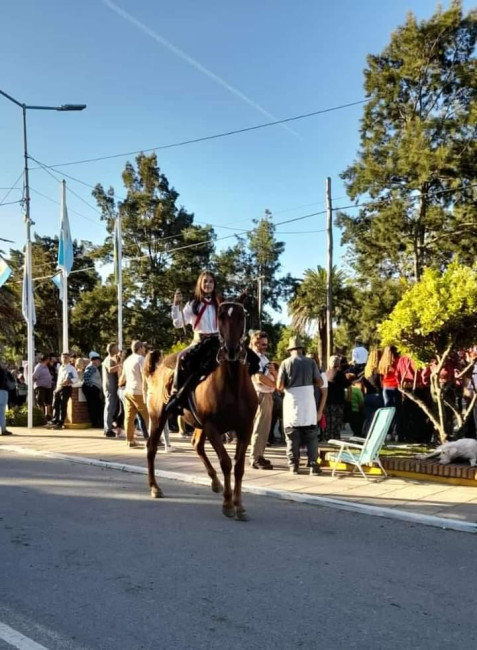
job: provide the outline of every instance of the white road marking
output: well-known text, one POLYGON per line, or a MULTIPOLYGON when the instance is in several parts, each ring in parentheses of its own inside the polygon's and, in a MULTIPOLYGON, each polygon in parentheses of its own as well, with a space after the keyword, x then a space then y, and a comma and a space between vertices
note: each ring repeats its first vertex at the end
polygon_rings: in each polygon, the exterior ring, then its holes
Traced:
POLYGON ((48 650, 45 646, 41 645, 5 624, 0 622, 0 639, 4 640, 7 643, 19 650, 48 650))

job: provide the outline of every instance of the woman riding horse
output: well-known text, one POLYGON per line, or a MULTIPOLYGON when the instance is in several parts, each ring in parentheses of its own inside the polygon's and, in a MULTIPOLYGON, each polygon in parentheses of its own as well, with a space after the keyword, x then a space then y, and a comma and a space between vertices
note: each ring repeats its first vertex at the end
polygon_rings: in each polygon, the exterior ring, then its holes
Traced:
MULTIPOLYGON (((201 368, 201 361, 210 363, 218 349, 218 338, 217 309, 220 302, 216 292, 216 283, 214 275, 208 271, 204 271, 198 276, 193 298, 182 310, 182 294, 178 288, 175 292, 172 309, 172 315, 173 325, 177 328, 184 328, 190 324, 193 330, 194 336, 193 344, 189 346, 178 355, 171 396, 166 409, 168 413, 175 411, 181 414, 187 401, 186 397, 192 387, 192 383, 198 379, 201 368), (206 350, 210 352, 204 360, 206 350)), ((207 374, 205 367, 203 374, 207 374)))
MULTIPOLYGON (((245 511, 242 504, 241 489, 246 450, 250 441, 257 404, 257 398, 251 379, 244 340, 245 334, 245 312, 242 304, 234 302, 222 302, 216 309, 217 326, 215 364, 212 371, 195 389, 195 408, 200 426, 196 423, 193 438, 193 444, 211 479, 212 491, 217 492, 222 491, 222 486, 205 452, 205 440, 208 439, 218 456, 224 477, 223 496, 223 512, 226 516, 246 519, 245 511), (223 444, 222 435, 231 430, 236 431, 237 441, 234 471, 235 481, 233 491, 231 484, 232 462, 223 444)), ((152 496, 156 498, 163 496, 155 475, 154 464, 159 439, 167 419, 165 406, 172 364, 175 360, 174 355, 162 360, 158 351, 147 354, 144 371, 148 387, 148 410, 150 417, 150 435, 147 445, 148 481, 152 496)), ((187 410, 185 414, 186 422, 193 423, 192 414, 187 410)))

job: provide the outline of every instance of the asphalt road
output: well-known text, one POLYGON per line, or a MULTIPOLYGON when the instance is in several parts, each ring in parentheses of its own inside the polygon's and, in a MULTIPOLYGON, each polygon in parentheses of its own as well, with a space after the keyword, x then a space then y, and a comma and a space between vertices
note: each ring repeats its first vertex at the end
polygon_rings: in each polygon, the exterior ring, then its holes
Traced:
POLYGON ((323 508, 246 495, 245 502, 251 520, 246 523, 225 519, 220 512, 220 497, 203 487, 169 481, 161 482, 167 499, 151 500, 143 476, 57 461, 0 452, 0 648, 11 648, 2 636, 3 624, 50 650, 220 649, 225 650, 317 648, 329 650, 358 648, 432 650, 455 646, 476 647, 475 536, 323 508))

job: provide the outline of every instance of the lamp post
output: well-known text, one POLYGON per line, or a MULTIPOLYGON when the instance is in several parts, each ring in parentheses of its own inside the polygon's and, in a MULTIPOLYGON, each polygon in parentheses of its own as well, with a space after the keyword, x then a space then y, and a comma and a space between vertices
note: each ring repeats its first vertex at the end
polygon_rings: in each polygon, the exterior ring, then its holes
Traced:
POLYGON ((32 269, 32 253, 31 230, 29 179, 26 115, 27 110, 79 111, 85 110, 86 104, 66 104, 58 106, 44 106, 28 105, 19 101, 0 89, 0 94, 13 103, 22 109, 23 127, 24 162, 24 196, 25 214, 26 234, 25 257, 26 266, 28 272, 24 289, 27 293, 28 297, 27 330, 27 364, 28 408, 28 428, 32 428, 33 424, 33 376, 34 352, 33 296, 32 269))

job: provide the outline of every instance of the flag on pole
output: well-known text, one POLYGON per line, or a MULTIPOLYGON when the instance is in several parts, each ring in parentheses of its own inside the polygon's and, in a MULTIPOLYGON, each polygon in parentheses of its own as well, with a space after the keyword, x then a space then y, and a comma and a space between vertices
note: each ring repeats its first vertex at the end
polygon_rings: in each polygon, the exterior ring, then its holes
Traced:
POLYGON ((63 270, 67 276, 73 267, 73 246, 70 229, 66 204, 66 188, 64 180, 63 182, 62 191, 60 233, 59 238, 58 261, 57 267, 63 270))
POLYGON ((22 307, 22 313, 27 323, 29 323, 29 307, 31 303, 31 315, 32 317, 31 328, 36 324, 36 316, 31 273, 28 262, 28 256, 25 251, 23 284, 22 307))
POLYGON ((63 286, 62 275, 58 274, 54 276, 53 275, 52 280, 55 285, 59 290, 59 297, 62 302, 63 300, 63 286))
POLYGON ((119 255, 120 243, 119 238, 118 223, 117 218, 115 221, 113 235, 113 244, 114 248, 113 252, 114 272, 115 283, 119 285, 119 255))
POLYGON ((12 272, 12 270, 5 261, 1 258, 0 259, 0 288, 8 280, 12 272))

